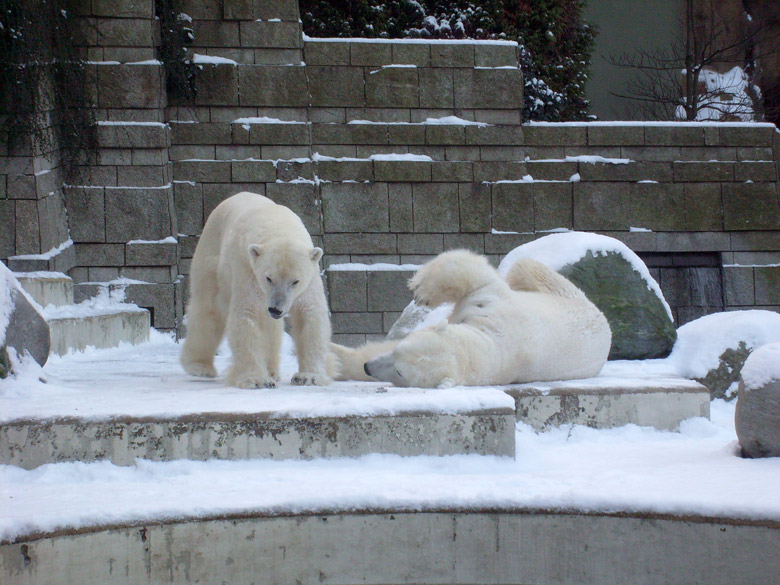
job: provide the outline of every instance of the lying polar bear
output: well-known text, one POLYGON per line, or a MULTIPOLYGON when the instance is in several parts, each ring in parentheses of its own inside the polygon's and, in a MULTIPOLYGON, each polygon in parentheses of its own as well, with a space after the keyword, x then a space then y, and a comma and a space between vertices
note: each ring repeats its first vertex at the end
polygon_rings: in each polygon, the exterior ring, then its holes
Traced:
POLYGON ((434 308, 444 303, 455 303, 451 316, 437 325, 413 332, 401 340, 375 343, 352 349, 331 343, 331 349, 340 365, 338 379, 377 379, 401 386, 424 387, 447 387, 455 385, 490 385, 590 377, 598 374, 607 359, 611 343, 611 332, 605 316, 568 280, 540 263, 529 259, 522 259, 512 267, 504 280, 484 257, 465 250, 455 250, 441 254, 420 268, 409 284, 417 303, 434 308))

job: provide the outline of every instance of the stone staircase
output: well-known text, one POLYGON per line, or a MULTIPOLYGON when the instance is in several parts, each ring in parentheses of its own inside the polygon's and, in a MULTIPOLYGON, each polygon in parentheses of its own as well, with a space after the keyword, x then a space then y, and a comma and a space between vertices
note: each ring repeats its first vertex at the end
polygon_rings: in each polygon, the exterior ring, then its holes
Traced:
POLYGON ((42 309, 42 313, 50 328, 51 354, 64 355, 71 351, 82 351, 88 347, 103 348, 115 347, 123 342, 137 344, 146 341, 149 336, 150 320, 149 311, 121 301, 121 285, 104 285, 98 295, 75 304, 73 280, 64 273, 42 271, 38 272, 16 272, 15 275, 24 289, 42 309))

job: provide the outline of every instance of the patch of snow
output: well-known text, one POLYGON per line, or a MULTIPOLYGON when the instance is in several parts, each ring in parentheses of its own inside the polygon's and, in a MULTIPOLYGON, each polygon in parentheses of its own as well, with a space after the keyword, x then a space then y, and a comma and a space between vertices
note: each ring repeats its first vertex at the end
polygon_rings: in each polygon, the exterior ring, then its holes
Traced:
POLYGON ((160 122, 144 121, 98 121, 96 125, 103 126, 143 126, 164 127, 168 124, 160 122))
POLYGON ((629 228, 629 232, 636 233, 650 233, 653 231, 650 229, 646 229, 648 228, 630 226, 629 228))
POLYGON ((361 263, 338 263, 336 264, 332 264, 326 269, 329 271, 416 271, 421 266, 416 264, 402 264, 380 263, 369 264, 361 263))
POLYGON ((574 173, 569 179, 570 182, 580 182, 581 180, 581 175, 578 173, 574 173))
POLYGON ((73 246, 73 242, 70 238, 58 246, 51 249, 44 253, 38 254, 34 254, 18 255, 13 257, 14 259, 23 260, 50 260, 64 251, 64 250, 73 246))
POLYGON ((303 38, 304 42, 321 43, 348 43, 391 44, 411 44, 444 45, 456 44, 463 45, 487 45, 510 46, 518 46, 517 41, 497 40, 455 39, 424 39, 416 38, 394 39, 372 38, 320 38, 310 37, 304 33, 303 38))
POLYGON ((276 118, 261 116, 263 117, 247 117, 235 119, 231 123, 246 125, 259 124, 307 124, 307 122, 292 120, 283 120, 276 118))
POLYGON ((410 153, 388 153, 386 154, 375 154, 368 156, 369 160, 380 161, 405 161, 410 162, 414 161, 419 162, 433 162, 433 160, 430 156, 410 153))
POLYGON ((574 127, 607 126, 623 127, 627 126, 646 127, 738 127, 769 128, 776 129, 774 124, 766 122, 731 122, 709 121, 598 121, 586 122, 582 121, 570 122, 556 122, 531 121, 524 123, 530 126, 574 127))
POLYGON ((391 64, 387 65, 384 65, 379 68, 380 69, 370 70, 369 75, 375 74, 385 69, 398 68, 417 68, 417 65, 411 64, 391 64))
POLYGON ((653 279, 644 263, 633 251, 620 241, 610 237, 592 233, 574 231, 565 233, 548 235, 520 246, 508 253, 500 263, 498 269, 503 276, 507 274, 512 265, 521 258, 531 258, 543 263, 553 270, 557 271, 569 264, 576 263, 590 251, 594 256, 612 253, 621 255, 643 279, 648 287, 661 301, 669 317, 673 321, 671 309, 665 299, 657 282, 653 279))
POLYGON ((744 391, 748 391, 760 388, 770 383, 775 382, 780 380, 780 342, 766 344, 756 349, 749 355, 741 371, 741 375, 744 385, 744 391))
POLYGON ((147 60, 131 62, 123 63, 126 65, 162 65, 162 62, 156 59, 149 59, 151 60, 147 60))
MULTIPOLYGON (((600 163, 611 164, 627 164, 634 162, 630 159, 605 157, 598 155, 577 155, 575 156, 567 156, 561 159, 565 162, 576 162, 592 164, 600 163)), ((555 159, 543 159, 535 162, 557 162, 561 160, 556 161, 555 159)))
POLYGON ((169 236, 159 240, 149 241, 151 240, 140 240, 142 239, 135 240, 131 240, 127 242, 128 245, 147 244, 177 244, 177 239, 173 236, 169 236))
POLYGON ((744 311, 731 311, 707 315, 685 324, 677 330, 678 338, 667 360, 681 376, 689 378, 703 378, 709 371, 718 367, 720 355, 729 348, 736 348, 740 341, 744 341, 748 349, 754 350, 766 344, 780 342, 780 314, 764 310, 748 310, 744 311))
POLYGON ((231 59, 217 56, 206 55, 194 53, 192 57, 192 64, 227 64, 237 66, 238 64, 236 61, 231 59))

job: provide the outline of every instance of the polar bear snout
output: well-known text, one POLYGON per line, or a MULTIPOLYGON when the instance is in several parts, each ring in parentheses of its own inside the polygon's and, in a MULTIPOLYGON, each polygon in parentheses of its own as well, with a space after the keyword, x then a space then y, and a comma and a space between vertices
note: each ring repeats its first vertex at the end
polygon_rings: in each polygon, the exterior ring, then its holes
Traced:
POLYGON ((392 383, 397 386, 404 386, 406 385, 402 377, 396 367, 394 357, 392 353, 385 353, 369 361, 364 364, 364 370, 366 374, 378 380, 392 383))

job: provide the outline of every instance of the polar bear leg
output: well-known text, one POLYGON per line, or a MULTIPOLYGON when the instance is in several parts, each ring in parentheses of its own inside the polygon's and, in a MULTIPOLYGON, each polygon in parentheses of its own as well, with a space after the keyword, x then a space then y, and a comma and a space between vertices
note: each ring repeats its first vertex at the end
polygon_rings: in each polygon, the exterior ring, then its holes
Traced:
POLYGON ((267 358, 275 344, 273 327, 270 316, 263 315, 260 308, 239 302, 231 303, 227 324, 227 337, 231 349, 233 361, 227 376, 227 384, 242 388, 268 388, 275 387, 276 381, 269 371, 267 358))
POLYGON ((204 308, 201 303, 190 302, 187 313, 187 335, 184 341, 180 358, 180 362, 185 371, 191 375, 203 377, 216 377, 217 373, 213 362, 214 356, 223 337, 225 325, 223 317, 213 308, 204 308))
POLYGON ((314 277, 308 289, 295 302, 290 311, 290 332, 295 344, 296 351, 299 367, 299 371, 292 377, 291 382, 297 385, 328 385, 333 381, 328 374, 329 345, 331 333, 330 323, 322 283, 319 277, 314 277))

